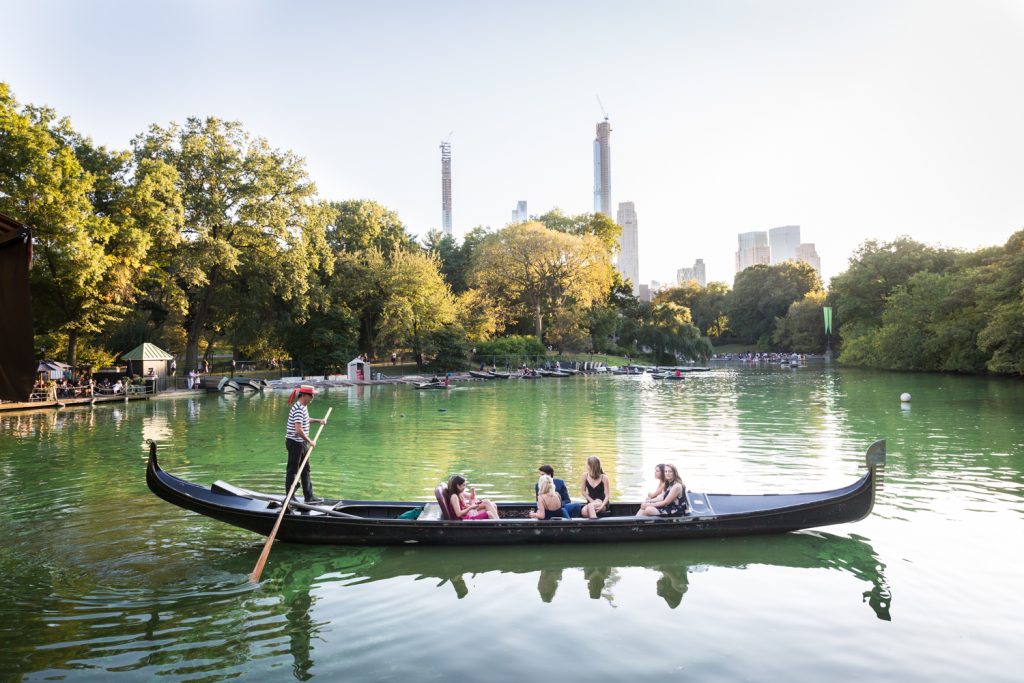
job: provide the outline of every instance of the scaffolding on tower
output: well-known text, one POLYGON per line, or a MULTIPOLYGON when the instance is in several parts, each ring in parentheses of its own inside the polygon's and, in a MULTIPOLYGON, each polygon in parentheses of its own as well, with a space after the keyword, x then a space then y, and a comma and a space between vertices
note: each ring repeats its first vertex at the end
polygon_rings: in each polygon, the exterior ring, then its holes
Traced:
POLYGON ((441 142, 440 148, 441 152, 442 225, 444 235, 452 235, 452 205, 451 182, 451 142, 450 144, 451 133, 450 132, 448 138, 441 142))

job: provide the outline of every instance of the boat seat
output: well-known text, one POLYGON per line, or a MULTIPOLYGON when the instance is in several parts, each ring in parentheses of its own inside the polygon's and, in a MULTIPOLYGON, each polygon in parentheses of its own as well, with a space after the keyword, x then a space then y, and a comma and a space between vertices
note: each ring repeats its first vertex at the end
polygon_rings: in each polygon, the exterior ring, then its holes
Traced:
POLYGON ((443 519, 450 520, 455 520, 456 518, 452 510, 446 494, 447 488, 445 484, 439 484, 435 489, 435 496, 440 507, 441 515, 443 519))
POLYGON ((422 511, 417 519, 422 521, 425 520, 438 520, 442 519, 442 510, 439 503, 426 503, 423 507, 422 511))
POLYGON ((694 516, 714 514, 713 510, 710 503, 705 494, 692 492, 688 490, 686 492, 687 507, 686 516, 694 516))

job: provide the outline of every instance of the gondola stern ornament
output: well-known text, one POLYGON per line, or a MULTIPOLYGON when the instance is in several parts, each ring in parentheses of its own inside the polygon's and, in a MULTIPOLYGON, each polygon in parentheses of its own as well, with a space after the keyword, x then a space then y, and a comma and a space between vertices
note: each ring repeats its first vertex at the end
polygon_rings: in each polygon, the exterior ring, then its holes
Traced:
POLYGON ((868 467, 884 467, 886 460, 886 439, 879 439, 872 444, 867 450, 865 458, 868 467))

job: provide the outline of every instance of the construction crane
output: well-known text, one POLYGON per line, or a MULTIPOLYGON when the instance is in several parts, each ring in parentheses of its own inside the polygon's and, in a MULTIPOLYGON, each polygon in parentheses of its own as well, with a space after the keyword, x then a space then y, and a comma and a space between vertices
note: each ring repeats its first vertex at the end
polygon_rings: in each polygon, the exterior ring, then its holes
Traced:
POLYGON ((599 95, 595 95, 599 104, 599 106, 602 112, 605 121, 609 121, 609 116, 607 112, 603 106, 603 104, 600 99, 599 95))

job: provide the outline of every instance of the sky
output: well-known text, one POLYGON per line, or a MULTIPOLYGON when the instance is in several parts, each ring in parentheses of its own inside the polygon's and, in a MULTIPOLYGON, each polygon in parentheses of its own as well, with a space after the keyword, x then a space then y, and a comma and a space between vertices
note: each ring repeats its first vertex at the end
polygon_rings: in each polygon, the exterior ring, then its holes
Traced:
POLYGON ((799 224, 803 241, 816 244, 825 281, 844 270, 853 252, 866 240, 889 241, 903 234, 929 244, 968 249, 1002 244, 1024 225, 1024 3, 1017 0, 848 0, 492 1, 107 2, 0 0, 4 29, 0 74, 21 104, 49 105, 97 143, 122 150, 150 125, 208 116, 240 121, 249 133, 303 156, 321 197, 333 200, 372 199, 395 211, 415 236, 441 227, 440 141, 451 136, 454 234, 459 239, 473 226, 504 227, 518 200, 526 200, 531 215, 557 207, 569 215, 593 211, 593 138, 604 107, 611 123, 612 205, 633 200, 639 221, 640 281, 675 282, 676 270, 703 258, 709 279, 732 283, 738 233, 799 224))

